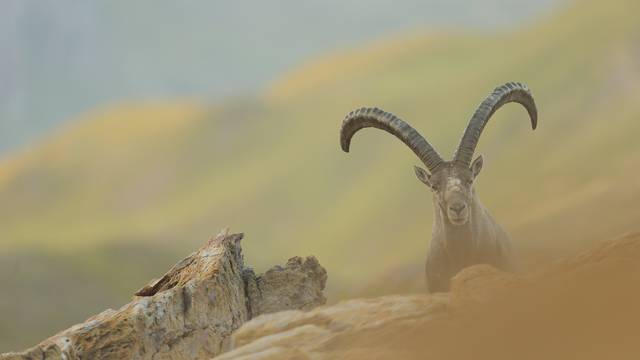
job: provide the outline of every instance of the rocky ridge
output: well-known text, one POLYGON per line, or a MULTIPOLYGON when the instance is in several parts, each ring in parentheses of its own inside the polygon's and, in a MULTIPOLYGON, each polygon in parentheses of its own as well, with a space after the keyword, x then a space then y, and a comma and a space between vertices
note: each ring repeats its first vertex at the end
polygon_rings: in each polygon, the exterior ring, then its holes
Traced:
POLYGON ((215 358, 220 360, 243 359, 569 359, 635 359, 640 351, 640 270, 640 234, 631 234, 602 244, 576 257, 560 261, 546 268, 523 274, 506 274, 486 265, 478 265, 463 270, 453 279, 451 292, 447 294, 419 295, 399 295, 350 300, 304 312, 293 310, 260 316, 243 325, 232 337, 233 350, 215 358))
POLYGON ((243 235, 222 233, 196 252, 180 262, 165 275, 142 288, 132 302, 117 310, 109 310, 52 337, 26 352, 0 355, 0 359, 218 359, 497 359, 604 359, 635 359, 640 351, 640 285, 640 234, 632 234, 604 242, 595 248, 537 271, 520 274, 506 274, 486 265, 478 265, 463 270, 452 280, 451 293, 400 295, 348 300, 332 305, 316 307, 325 301, 322 291, 326 281, 326 272, 313 257, 292 259, 283 267, 277 266, 259 276, 243 266, 239 242, 243 235))

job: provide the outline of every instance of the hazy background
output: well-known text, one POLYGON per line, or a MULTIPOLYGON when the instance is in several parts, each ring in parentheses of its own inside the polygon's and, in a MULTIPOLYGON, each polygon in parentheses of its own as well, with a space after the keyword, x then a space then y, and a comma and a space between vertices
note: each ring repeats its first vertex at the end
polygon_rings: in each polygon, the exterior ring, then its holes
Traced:
POLYGON ((179 2, 164 0, 111 1, 47 0, 4 0, 0 13, 0 148, 0 153, 45 134, 62 122, 95 106, 116 102, 167 97, 193 97, 210 100, 220 100, 232 95, 255 94, 285 71, 311 57, 355 45, 393 33, 415 28, 471 28, 487 30, 520 24, 549 9, 557 0, 488 0, 484 1, 444 0, 307 1, 283 0, 266 2, 254 1, 237 1, 233 2, 194 0, 179 2))
POLYGON ((6 1, 0 14, 0 112, 2 160, 0 169, 0 351, 23 348, 108 307, 118 307, 151 278, 156 277, 223 227, 244 233, 245 261, 260 271, 295 255, 316 255, 329 272, 329 300, 365 294, 421 290, 423 265, 431 230, 432 208, 430 193, 416 180, 411 167, 419 161, 394 137, 372 129, 358 134, 348 155, 339 150, 338 130, 345 113, 359 106, 378 106, 400 115, 422 132, 444 155, 449 157, 475 107, 495 86, 510 80, 529 84, 540 109, 539 128, 531 133, 525 111, 513 104, 498 112, 484 133, 478 148, 486 163, 476 186, 482 200, 513 236, 524 267, 546 262, 620 233, 637 230, 640 211, 640 142, 640 25, 635 16, 640 9, 635 0, 537 2, 505 1, 448 1, 280 3, 270 4, 191 2, 179 7, 171 2, 6 1))

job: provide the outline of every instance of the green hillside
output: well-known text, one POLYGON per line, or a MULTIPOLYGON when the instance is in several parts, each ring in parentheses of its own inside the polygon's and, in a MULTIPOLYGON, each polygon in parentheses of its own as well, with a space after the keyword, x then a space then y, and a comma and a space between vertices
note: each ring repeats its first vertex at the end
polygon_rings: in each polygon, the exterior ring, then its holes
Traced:
POLYGON ((94 111, 27 152, 16 155, 0 166, 0 237, 2 244, 0 279, 6 292, 0 295, 0 350, 23 346, 108 306, 119 306, 152 274, 158 274, 223 226, 247 233, 244 243, 246 262, 261 268, 295 255, 315 254, 329 272, 329 288, 334 298, 348 294, 403 264, 422 262, 431 233, 432 206, 430 193, 413 175, 412 165, 419 163, 412 153, 392 136, 371 129, 356 136, 349 155, 339 150, 338 130, 345 113, 360 106, 377 106, 401 116, 422 132, 446 157, 451 154, 474 108, 495 86, 507 81, 522 81, 531 87, 539 107, 539 128, 531 133, 524 110, 512 104, 496 114, 484 133, 479 148, 486 162, 477 186, 481 199, 513 236, 518 250, 564 253, 588 246, 592 241, 639 228, 640 200, 640 142, 640 25, 636 17, 640 4, 631 0, 597 1, 583 0, 534 25, 507 33, 411 34, 312 62, 274 84, 260 99, 240 98, 214 106, 184 103, 130 104, 94 111), (50 307, 68 303, 58 314, 51 316, 50 307), (52 290, 40 293, 41 286, 52 290))

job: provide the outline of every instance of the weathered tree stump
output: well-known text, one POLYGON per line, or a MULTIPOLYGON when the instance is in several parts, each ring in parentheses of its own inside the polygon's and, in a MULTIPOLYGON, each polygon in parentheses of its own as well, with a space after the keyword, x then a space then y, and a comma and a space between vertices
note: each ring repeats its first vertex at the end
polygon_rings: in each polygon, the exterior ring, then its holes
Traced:
POLYGON ((161 278, 148 284, 138 291, 133 301, 116 310, 109 309, 44 341, 38 345, 21 353, 9 353, 0 355, 0 360, 29 359, 209 359, 225 350, 232 332, 249 319, 264 313, 293 309, 309 309, 322 304, 326 301, 322 292, 326 283, 327 273, 314 257, 290 259, 284 267, 277 266, 260 275, 256 276, 251 268, 244 267, 240 241, 244 235, 223 232, 210 240, 197 251, 178 263, 161 278))

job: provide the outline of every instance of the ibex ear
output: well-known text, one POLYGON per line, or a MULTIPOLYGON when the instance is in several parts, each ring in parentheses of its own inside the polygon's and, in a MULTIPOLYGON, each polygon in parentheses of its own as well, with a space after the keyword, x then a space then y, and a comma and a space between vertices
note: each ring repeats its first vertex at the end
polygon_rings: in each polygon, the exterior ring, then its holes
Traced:
POLYGON ((416 175, 419 180, 425 184, 430 187, 432 187, 432 184, 430 180, 431 175, 425 170, 417 166, 414 166, 414 170, 416 175))
POLYGON ((480 154, 473 162, 471 166, 471 170, 474 178, 479 174, 482 168, 483 164, 483 158, 480 154))

